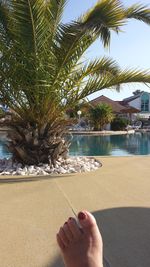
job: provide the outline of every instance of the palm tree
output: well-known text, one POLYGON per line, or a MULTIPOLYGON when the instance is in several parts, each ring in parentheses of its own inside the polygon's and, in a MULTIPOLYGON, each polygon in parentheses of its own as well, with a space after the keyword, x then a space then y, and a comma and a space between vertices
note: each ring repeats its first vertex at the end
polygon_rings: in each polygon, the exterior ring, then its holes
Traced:
POLYGON ((107 105, 109 104, 103 103, 92 107, 89 111, 89 116, 91 123, 94 127, 95 132, 96 131, 99 130, 103 130, 104 125, 105 125, 113 121, 114 117, 114 116, 111 106, 107 105))
POLYGON ((100 59, 96 59, 85 63, 82 59, 83 54, 97 38, 100 38, 104 46, 108 46, 110 42, 111 32, 119 33, 123 25, 131 18, 138 19, 150 25, 150 11, 146 6, 138 5, 134 5, 126 9, 119 0, 104 0, 98 1, 96 5, 77 20, 66 24, 61 23, 66 0, 0 0, 0 102, 6 105, 13 111, 11 120, 8 126, 12 129, 9 135, 10 141, 9 148, 13 154, 13 159, 28 164, 37 164, 40 162, 50 162, 54 165, 57 158, 61 156, 65 157, 68 150, 68 144, 64 138, 67 122, 65 116, 65 111, 90 94, 105 88, 114 88, 119 90, 121 84, 126 83, 139 82, 150 83, 150 75, 147 71, 133 70, 130 69, 122 71, 114 60, 104 57, 100 59))

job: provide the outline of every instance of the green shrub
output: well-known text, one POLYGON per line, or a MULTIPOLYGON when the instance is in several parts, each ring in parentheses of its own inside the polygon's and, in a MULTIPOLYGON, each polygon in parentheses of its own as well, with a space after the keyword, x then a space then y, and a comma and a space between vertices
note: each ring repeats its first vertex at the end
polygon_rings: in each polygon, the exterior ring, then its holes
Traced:
POLYGON ((114 119, 114 115, 111 106, 105 103, 102 103, 92 107, 89 111, 89 118, 93 126, 95 131, 99 130, 103 130, 104 125, 108 124, 109 123, 114 119))
POLYGON ((118 130, 122 131, 120 130, 125 130, 128 124, 129 124, 129 120, 125 118, 116 117, 111 124, 111 130, 116 131, 120 131, 118 130))

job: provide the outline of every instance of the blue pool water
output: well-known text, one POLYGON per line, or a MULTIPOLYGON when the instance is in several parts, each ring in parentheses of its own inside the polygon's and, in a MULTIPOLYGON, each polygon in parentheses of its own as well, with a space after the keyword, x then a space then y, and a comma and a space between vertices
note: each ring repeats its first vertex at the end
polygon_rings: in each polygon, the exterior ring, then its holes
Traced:
POLYGON ((11 157, 11 153, 9 152, 6 144, 7 144, 6 134, 4 133, 0 133, 0 159, 5 158, 10 158, 11 157))
POLYGON ((105 156, 121 156, 142 155, 150 155, 150 133, 137 133, 133 134, 121 135, 97 136, 77 135, 73 135, 72 144, 71 142, 70 151, 70 155, 74 155, 95 156, 100 156, 98 155, 105 156))
MULTIPOLYGON (((69 154, 72 156, 100 156, 98 155, 105 156, 120 156, 143 155, 150 155, 150 133, 134 133, 136 134, 122 135, 115 135, 99 136, 77 135, 73 135, 71 142, 71 145, 69 150, 69 154)), ((6 144, 6 138, 2 136, 0 136, 0 158, 7 158, 11 157, 11 155, 8 150, 6 144)))

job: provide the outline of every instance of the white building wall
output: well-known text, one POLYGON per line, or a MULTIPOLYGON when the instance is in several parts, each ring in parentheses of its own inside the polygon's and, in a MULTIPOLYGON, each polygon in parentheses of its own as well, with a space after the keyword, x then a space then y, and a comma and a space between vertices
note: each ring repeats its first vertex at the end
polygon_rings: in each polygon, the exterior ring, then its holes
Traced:
POLYGON ((142 118, 149 119, 150 115, 150 112, 144 113, 141 112, 137 115, 142 118))
POLYGON ((129 105, 140 110, 141 110, 141 98, 140 97, 135 99, 130 102, 129 101, 129 105))
MULTIPOLYGON (((133 107, 138 109, 141 110, 141 97, 137 98, 130 102, 129 103, 130 106, 134 106, 133 107)), ((140 113, 137 114, 138 118, 140 115, 140 117, 145 118, 149 118, 150 116, 150 112, 140 112, 140 113)), ((149 111, 150 111, 150 99, 149 101, 149 111)), ((149 100, 150 98, 150 93, 149 95, 149 100)))

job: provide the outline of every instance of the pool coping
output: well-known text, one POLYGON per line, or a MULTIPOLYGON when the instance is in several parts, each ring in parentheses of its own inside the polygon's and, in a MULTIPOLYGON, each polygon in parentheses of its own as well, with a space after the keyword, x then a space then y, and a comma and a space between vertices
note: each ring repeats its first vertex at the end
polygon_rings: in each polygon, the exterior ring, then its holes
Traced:
POLYGON ((119 131, 118 131, 105 130, 103 131, 69 131, 69 133, 75 135, 73 134, 78 135, 92 135, 90 136, 94 135, 92 136, 108 135, 120 135, 133 134, 137 131, 133 130, 119 131))

